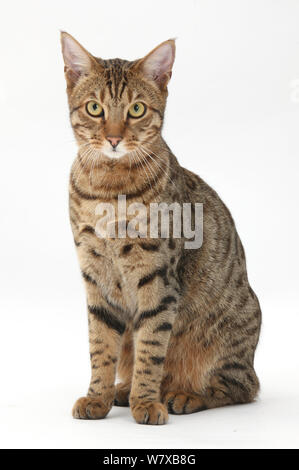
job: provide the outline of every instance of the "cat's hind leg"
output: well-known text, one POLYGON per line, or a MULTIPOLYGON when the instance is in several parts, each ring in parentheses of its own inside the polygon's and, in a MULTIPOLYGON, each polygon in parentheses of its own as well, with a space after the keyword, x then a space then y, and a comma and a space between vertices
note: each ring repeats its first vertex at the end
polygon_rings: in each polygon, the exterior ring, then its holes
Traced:
POLYGON ((227 405, 252 402, 256 396, 259 388, 259 382, 252 365, 253 355, 252 347, 241 341, 235 342, 235 346, 227 355, 227 348, 220 345, 215 341, 206 341, 199 333, 198 323, 193 322, 186 332, 171 337, 164 367, 164 378, 161 385, 161 393, 162 401, 170 413, 179 414, 186 414, 227 405))
POLYGON ((242 370, 242 373, 229 373, 222 371, 217 372, 212 376, 208 387, 199 393, 195 393, 177 390, 164 393, 163 402, 168 409, 169 413, 176 414, 187 414, 228 405, 247 403, 253 402, 256 396, 259 388, 259 383, 253 367, 242 370))
POLYGON ((163 399, 163 403, 167 406, 169 414, 188 414, 200 411, 207 409, 201 397, 194 394, 182 391, 182 392, 176 391, 178 392, 168 392, 163 399))

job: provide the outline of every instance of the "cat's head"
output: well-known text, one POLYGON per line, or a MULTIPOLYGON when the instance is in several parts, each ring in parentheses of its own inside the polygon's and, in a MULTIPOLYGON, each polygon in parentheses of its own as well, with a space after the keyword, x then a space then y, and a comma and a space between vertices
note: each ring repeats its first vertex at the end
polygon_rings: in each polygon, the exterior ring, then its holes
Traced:
POLYGON ((83 148, 97 149, 97 154, 105 158, 118 158, 135 151, 148 151, 151 144, 160 134, 162 126, 167 94, 167 85, 170 78, 175 55, 175 44, 174 40, 165 41, 143 58, 135 61, 130 61, 118 59, 104 60, 93 56, 87 51, 68 33, 62 32, 61 37, 71 121, 77 142, 83 148))

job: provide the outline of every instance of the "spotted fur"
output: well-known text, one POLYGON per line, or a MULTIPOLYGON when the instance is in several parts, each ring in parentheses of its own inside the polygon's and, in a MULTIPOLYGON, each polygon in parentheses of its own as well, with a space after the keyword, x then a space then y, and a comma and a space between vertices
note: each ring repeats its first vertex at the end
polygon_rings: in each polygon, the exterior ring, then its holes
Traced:
MULTIPOLYGON (((134 417, 138 423, 165 424, 169 413, 183 414, 236 403, 247 403, 253 401, 257 394, 259 386, 253 363, 260 330, 261 314, 257 297, 248 283, 244 251, 230 213, 218 196, 201 178, 180 166, 161 134, 172 63, 160 74, 149 76, 147 61, 158 48, 144 59, 131 62, 119 59, 105 60, 94 58, 67 33, 62 33, 62 38, 71 122, 79 150, 70 175, 70 218, 83 279, 87 294, 91 371, 91 379, 87 396, 79 399, 74 406, 73 415, 77 418, 104 418, 113 405, 130 405, 134 417), (194 250, 184 249, 184 239, 128 239, 100 239, 95 234, 96 217, 95 208, 99 202, 109 202, 115 206, 116 215, 118 194, 126 194, 128 202, 141 202, 148 207, 151 202, 202 202, 204 209, 204 231, 202 248, 194 250), (107 135, 121 136, 127 152, 119 158, 110 158, 102 150, 107 144, 107 135), (80 51, 88 65, 88 72, 75 69, 66 50, 68 40, 80 51), (86 114, 85 102, 91 99, 99 100, 105 111, 105 118, 95 119, 86 114), (147 103, 147 112, 140 120, 127 118, 126 111, 130 105, 138 100, 147 103), (121 382, 114 386, 117 371, 121 382)), ((170 40, 160 46, 168 47, 174 59, 174 41, 170 40)))

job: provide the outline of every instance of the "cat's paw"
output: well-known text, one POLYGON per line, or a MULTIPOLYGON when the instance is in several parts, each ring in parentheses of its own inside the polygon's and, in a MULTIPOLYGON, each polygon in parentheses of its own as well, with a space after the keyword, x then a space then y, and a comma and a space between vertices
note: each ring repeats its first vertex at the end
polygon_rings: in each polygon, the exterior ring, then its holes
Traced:
POLYGON ((116 390, 114 404, 115 406, 128 407, 129 405, 130 386, 127 384, 122 383, 118 383, 116 386, 116 390))
POLYGON ((166 424, 168 420, 168 413, 166 407, 162 403, 158 402, 145 402, 143 403, 138 403, 131 407, 132 414, 137 423, 142 424, 159 425, 166 424))
POLYGON ((91 397, 80 397, 76 402, 73 408, 72 413, 73 417, 77 419, 102 419, 107 415, 111 408, 106 404, 99 398, 91 397))
POLYGON ((165 395, 163 399, 163 403, 165 404, 168 409, 169 413, 174 414, 188 414, 204 410, 207 408, 203 403, 201 397, 183 392, 170 392, 165 395))

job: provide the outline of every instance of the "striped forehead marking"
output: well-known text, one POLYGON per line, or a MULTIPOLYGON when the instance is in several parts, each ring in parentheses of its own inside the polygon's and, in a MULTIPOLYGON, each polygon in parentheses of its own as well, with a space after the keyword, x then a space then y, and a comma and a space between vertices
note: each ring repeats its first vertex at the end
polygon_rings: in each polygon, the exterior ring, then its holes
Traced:
POLYGON ((114 101, 118 101, 121 99, 128 82, 127 79, 127 70, 132 63, 131 62, 119 59, 112 59, 110 60, 104 60, 103 63, 105 69, 105 74, 106 86, 109 92, 110 96, 114 101))

